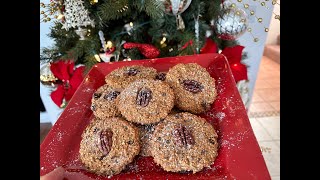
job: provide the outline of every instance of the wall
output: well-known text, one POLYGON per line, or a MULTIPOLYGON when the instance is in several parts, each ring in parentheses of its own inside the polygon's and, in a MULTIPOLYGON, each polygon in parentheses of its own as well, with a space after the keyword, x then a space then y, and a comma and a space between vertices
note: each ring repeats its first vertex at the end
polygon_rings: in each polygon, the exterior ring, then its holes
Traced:
MULTIPOLYGON (((280 33, 280 21, 274 18, 274 14, 273 17, 271 21, 268 34, 267 39, 265 44, 277 44, 277 37, 280 33)), ((280 5, 275 5, 273 11, 275 14, 280 15, 280 5)), ((280 0, 276 1, 280 4, 280 0)))
MULTIPOLYGON (((40 96, 46 109, 46 113, 40 113, 40 122, 42 123, 46 122, 50 122, 54 124, 59 116, 61 114, 62 110, 54 104, 50 97, 50 94, 54 89, 46 87, 40 83, 40 96)), ((50 27, 53 23, 51 20, 50 22, 44 23, 40 23, 40 48, 44 47, 48 47, 52 45, 54 42, 52 39, 48 38, 47 34, 50 32, 50 27)), ((42 0, 40 1, 46 3, 44 4, 50 3, 50 0, 42 0)), ((40 64, 40 69, 42 65, 43 64, 40 64)))

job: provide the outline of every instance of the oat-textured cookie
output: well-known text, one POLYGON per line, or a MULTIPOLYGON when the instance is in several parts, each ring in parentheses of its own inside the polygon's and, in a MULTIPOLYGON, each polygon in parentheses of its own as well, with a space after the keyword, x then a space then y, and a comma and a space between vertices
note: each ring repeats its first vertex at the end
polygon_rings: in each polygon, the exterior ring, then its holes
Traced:
POLYGON ((121 114, 116 105, 118 98, 117 98, 120 93, 123 90, 121 89, 114 88, 106 84, 97 89, 97 91, 93 94, 91 102, 92 102, 91 107, 91 109, 96 117, 101 118, 105 118, 109 117, 120 116, 121 114))
POLYGON ((151 125, 137 125, 139 131, 141 146, 140 154, 138 155, 145 156, 151 156, 151 148, 150 144, 152 135, 155 128, 155 125, 153 124, 149 124, 151 125))
POLYGON ((213 164, 216 157, 218 148, 217 137, 218 137, 213 126, 204 119, 190 113, 185 112, 173 115, 169 115, 165 120, 157 125, 153 134, 151 144, 151 152, 155 162, 161 166, 164 170, 174 172, 182 172, 191 171, 194 173, 201 171, 204 167, 208 167, 213 164))
POLYGON ((156 80, 141 79, 131 83, 128 87, 123 90, 119 96, 118 108, 123 116, 129 121, 141 124, 150 124, 158 122, 166 117, 173 107, 174 105, 174 97, 173 90, 164 82, 156 80))
POLYGON ((108 74, 105 78, 106 83, 116 88, 124 88, 130 84, 132 82, 139 79, 154 79, 157 73, 155 68, 150 67, 146 67, 138 65, 135 65, 131 66, 127 66, 120 68, 117 69, 108 74))
POLYGON ((113 117, 114 118, 95 119, 87 126, 82 135, 82 139, 80 144, 80 148, 79 152, 81 161, 88 169, 90 171, 100 175, 109 176, 114 175, 120 173, 124 169, 126 165, 132 162, 135 156, 139 154, 140 148, 139 132, 137 128, 128 122, 122 119, 123 118, 113 117))
POLYGON ((173 88, 175 96, 175 104, 179 109, 197 114, 202 113, 210 109, 211 105, 214 101, 217 95, 217 92, 215 86, 215 81, 209 74, 206 69, 195 63, 191 63, 187 64, 178 64, 171 68, 166 75, 165 83, 166 82, 173 88))

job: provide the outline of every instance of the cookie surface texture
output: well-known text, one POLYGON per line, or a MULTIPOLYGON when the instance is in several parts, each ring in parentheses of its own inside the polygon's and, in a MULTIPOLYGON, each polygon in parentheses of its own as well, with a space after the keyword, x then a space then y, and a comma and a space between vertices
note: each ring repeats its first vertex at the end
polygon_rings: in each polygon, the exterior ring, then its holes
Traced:
POLYGON ((94 93, 92 97, 91 104, 91 109, 96 117, 100 118, 105 118, 109 117, 120 116, 121 114, 116 105, 118 97, 122 89, 120 89, 114 88, 106 84, 97 89, 94 93))
POLYGON ((118 108, 123 116, 129 121, 141 124, 150 124, 158 122, 166 117, 173 107, 174 105, 174 95, 172 90, 169 85, 164 82, 157 80, 141 79, 143 80, 138 80, 132 83, 126 88, 123 90, 119 96, 118 108))
POLYGON ((206 70, 206 69, 195 63, 190 63, 188 64, 178 64, 173 67, 169 69, 168 73, 166 75, 165 81, 173 88, 175 96, 175 106, 182 110, 192 112, 190 113, 198 114, 202 113, 210 109, 211 105, 214 101, 216 99, 217 93, 215 86, 215 81, 206 70))
POLYGON ((132 82, 139 79, 153 79, 155 78, 157 73, 156 69, 155 69, 151 67, 146 67, 138 65, 134 65, 132 66, 127 66, 120 68, 116 69, 107 75, 105 78, 106 83, 110 85, 115 88, 124 88, 126 87, 132 82))
POLYGON ((130 123, 120 118, 114 117, 113 118, 99 119, 93 119, 83 132, 79 151, 81 161, 88 169, 90 171, 97 174, 107 176, 111 176, 120 173, 124 169, 126 165, 132 162, 135 156, 139 154, 140 149, 139 134, 138 129, 130 123))
POLYGON ((204 119, 190 113, 179 113, 174 115, 170 115, 162 122, 157 125, 153 134, 151 144, 151 153, 154 158, 154 161, 162 167, 165 171, 178 172, 187 172, 191 171, 194 173, 201 171, 204 167, 208 167, 214 163, 214 161, 218 154, 217 152, 218 148, 217 138, 217 134, 213 126, 204 119))

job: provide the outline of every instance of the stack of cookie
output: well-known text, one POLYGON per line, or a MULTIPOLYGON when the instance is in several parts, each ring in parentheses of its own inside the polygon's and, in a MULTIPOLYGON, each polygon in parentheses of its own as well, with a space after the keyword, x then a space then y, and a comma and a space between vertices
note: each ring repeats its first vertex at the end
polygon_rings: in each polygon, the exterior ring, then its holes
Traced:
POLYGON ((82 140, 80 144, 80 159, 89 170, 100 175, 112 175, 120 173, 137 155, 146 156, 152 156, 155 162, 161 166, 165 171, 178 172, 187 172, 191 171, 194 173, 201 171, 204 167, 209 167, 214 161, 217 155, 218 144, 217 141, 217 134, 213 127, 204 119, 196 115, 209 110, 217 95, 215 85, 215 81, 204 68, 194 63, 188 64, 178 64, 174 67, 170 68, 168 72, 157 72, 154 68, 141 66, 129 66, 120 68, 113 71, 105 77, 106 84, 97 89, 92 98, 92 104, 91 109, 96 117, 88 126, 82 134, 82 140))

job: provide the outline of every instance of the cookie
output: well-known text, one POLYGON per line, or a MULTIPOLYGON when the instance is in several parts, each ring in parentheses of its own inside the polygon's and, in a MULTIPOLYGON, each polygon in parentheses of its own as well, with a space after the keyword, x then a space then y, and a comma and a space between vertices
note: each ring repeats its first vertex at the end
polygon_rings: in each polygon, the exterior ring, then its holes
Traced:
POLYGON ((206 69, 195 63, 190 63, 188 64, 178 64, 173 67, 169 69, 168 73, 166 75, 165 81, 173 88, 175 96, 175 104, 179 109, 190 112, 195 114, 199 114, 204 112, 210 109, 211 105, 214 101, 216 99, 217 93, 215 86, 215 81, 206 70, 206 69))
POLYGON ((131 83, 128 87, 123 90, 119 96, 118 108, 123 116, 129 121, 141 124, 150 124, 158 122, 166 117, 173 107, 174 105, 174 97, 173 90, 164 82, 156 80, 141 79, 131 83))
POLYGON ((178 172, 187 172, 191 171, 194 173, 201 171, 204 167, 208 167, 213 164, 217 154, 218 147, 217 138, 218 136, 213 126, 204 119, 190 113, 185 112, 173 115, 169 115, 164 121, 159 123, 155 128, 150 145, 151 143, 151 153, 154 158, 154 161, 162 167, 165 171, 178 172))
POLYGON ((109 117, 120 116, 121 114, 117 107, 116 103, 117 103, 118 96, 122 90, 123 89, 117 89, 105 84, 97 89, 94 93, 92 97, 91 104, 91 109, 96 117, 101 118, 105 118, 109 117))
POLYGON ((155 68, 150 67, 146 67, 138 65, 135 65, 131 66, 127 66, 120 68, 117 69, 108 74, 105 78, 106 83, 116 88, 124 88, 130 84, 132 82, 139 79, 154 79, 157 73, 155 68))
POLYGON ((136 155, 138 155, 140 150, 139 133, 137 128, 121 118, 115 117, 111 118, 106 118, 101 120, 93 119, 83 132, 79 151, 81 161, 88 169, 90 171, 97 174, 107 176, 111 176, 120 173, 124 169, 127 164, 131 163, 136 155))
POLYGON ((154 131, 155 127, 156 126, 152 124, 150 125, 139 125, 137 126, 139 130, 141 149, 139 155, 144 156, 151 156, 151 146, 150 144, 152 135, 154 131))

